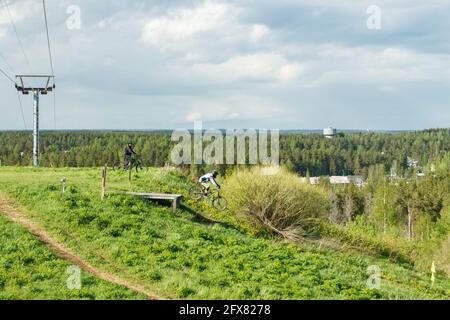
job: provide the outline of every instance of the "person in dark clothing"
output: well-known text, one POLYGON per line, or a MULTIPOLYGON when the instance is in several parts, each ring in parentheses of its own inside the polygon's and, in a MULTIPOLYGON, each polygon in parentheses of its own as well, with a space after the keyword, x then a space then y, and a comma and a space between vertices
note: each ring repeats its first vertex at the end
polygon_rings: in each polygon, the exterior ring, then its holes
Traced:
POLYGON ((132 156, 137 154, 134 150, 134 146, 132 142, 130 141, 129 140, 128 144, 125 149, 124 153, 125 163, 124 168, 126 169, 130 167, 132 163, 132 156))

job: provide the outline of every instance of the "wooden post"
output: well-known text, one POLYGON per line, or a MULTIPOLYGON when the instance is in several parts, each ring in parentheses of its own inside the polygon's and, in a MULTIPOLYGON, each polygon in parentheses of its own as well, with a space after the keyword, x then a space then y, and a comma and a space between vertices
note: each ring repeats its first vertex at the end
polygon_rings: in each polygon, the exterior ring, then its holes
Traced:
POLYGON ((435 280, 436 269, 435 265, 435 261, 432 261, 431 270, 431 278, 432 286, 434 286, 435 280))
POLYGON ((61 180, 62 186, 62 192, 63 194, 65 193, 65 189, 67 180, 65 177, 61 180))
POLYGON ((107 169, 107 165, 105 164, 102 171, 102 187, 101 198, 103 201, 105 196, 106 190, 106 185, 107 169))
POLYGON ((173 214, 177 214, 176 213, 178 205, 179 198, 174 198, 172 201, 172 208, 173 214))
POLYGON ((387 205, 386 200, 386 180, 384 180, 383 193, 383 234, 386 234, 387 228, 387 214, 386 210, 387 205))
POLYGON ((407 227, 408 227, 407 231, 408 235, 408 240, 412 240, 413 236, 413 215, 412 217, 413 213, 412 210, 413 210, 409 204, 408 205, 408 223, 407 227))
POLYGON ((132 167, 130 162, 128 175, 129 183, 129 187, 131 190, 132 175, 132 167))

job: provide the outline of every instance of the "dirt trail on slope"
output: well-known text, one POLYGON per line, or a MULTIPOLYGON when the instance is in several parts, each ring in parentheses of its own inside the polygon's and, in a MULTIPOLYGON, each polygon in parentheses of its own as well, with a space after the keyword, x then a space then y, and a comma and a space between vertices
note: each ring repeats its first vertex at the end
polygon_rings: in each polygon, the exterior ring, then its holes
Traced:
POLYGON ((75 254, 69 249, 59 242, 38 225, 33 222, 15 208, 13 202, 2 197, 0 197, 0 213, 3 213, 10 220, 27 228, 28 231, 37 237, 40 241, 44 243, 60 257, 67 260, 76 265, 85 271, 94 275, 103 280, 123 286, 135 292, 143 294, 150 300, 159 300, 160 298, 152 293, 149 292, 141 286, 133 284, 119 277, 104 271, 93 266, 88 262, 75 254))

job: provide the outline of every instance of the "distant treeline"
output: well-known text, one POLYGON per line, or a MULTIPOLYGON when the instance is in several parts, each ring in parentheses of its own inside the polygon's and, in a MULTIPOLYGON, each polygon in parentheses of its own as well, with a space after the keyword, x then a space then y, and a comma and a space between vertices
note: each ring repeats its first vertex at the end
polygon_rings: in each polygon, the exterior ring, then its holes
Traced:
MULTIPOLYGON (((407 169, 409 157, 418 161, 419 165, 425 166, 432 162, 440 159, 450 152, 450 129, 436 129, 427 131, 388 133, 351 133, 341 134, 333 139, 325 139, 321 134, 282 133, 280 139, 280 150, 281 164, 302 175, 318 176, 327 175, 360 175, 367 176, 371 167, 382 165, 387 173, 393 167, 399 176, 407 169)), ((134 142, 136 151, 141 155, 141 159, 146 166, 163 166, 170 163, 170 153, 175 143, 171 141, 171 131, 148 132, 62 131, 60 132, 41 132, 41 165, 57 167, 85 167, 100 166, 106 163, 117 166, 122 165, 124 148, 130 139, 134 142)), ((0 159, 3 165, 32 165, 32 138, 30 132, 0 132, 0 159)), ((196 171, 210 170, 208 167, 197 166, 196 171)), ((218 167, 221 172, 228 170, 226 165, 218 167)))
POLYGON ((441 159, 450 153, 450 129, 435 129, 416 132, 390 133, 358 133, 346 134, 331 140, 325 139, 318 135, 284 135, 281 139, 281 159, 286 166, 294 171, 306 175, 308 171, 311 176, 332 175, 360 175, 367 176, 371 167, 382 165, 387 173, 393 168, 398 175, 402 175, 408 167, 408 157, 418 161, 419 165, 424 166, 441 159))

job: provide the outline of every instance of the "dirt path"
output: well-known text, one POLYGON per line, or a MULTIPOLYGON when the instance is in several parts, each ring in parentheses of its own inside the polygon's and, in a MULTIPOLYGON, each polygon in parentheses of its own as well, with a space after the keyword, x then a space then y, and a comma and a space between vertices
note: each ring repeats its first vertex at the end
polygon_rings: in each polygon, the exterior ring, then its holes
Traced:
POLYGON ((85 271, 94 275, 103 280, 120 285, 124 286, 135 292, 143 294, 150 300, 158 300, 160 298, 142 287, 129 282, 128 281, 93 266, 88 262, 75 254, 69 249, 59 242, 38 225, 33 222, 17 209, 14 207, 14 203, 10 200, 0 197, 0 213, 2 213, 12 221, 21 225, 27 228, 29 232, 36 236, 40 241, 44 243, 60 257, 67 260, 76 265, 85 271))

